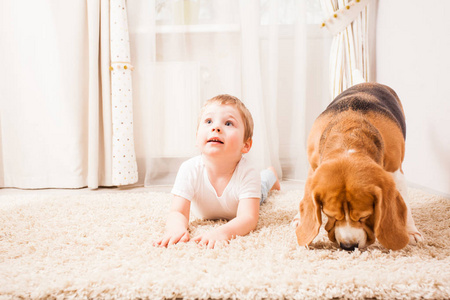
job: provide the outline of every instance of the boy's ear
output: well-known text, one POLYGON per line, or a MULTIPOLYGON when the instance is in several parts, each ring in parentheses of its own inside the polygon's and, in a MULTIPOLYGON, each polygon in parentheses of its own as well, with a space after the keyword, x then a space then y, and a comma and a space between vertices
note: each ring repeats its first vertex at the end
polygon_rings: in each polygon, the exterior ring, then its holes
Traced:
POLYGON ((250 137, 244 144, 243 149, 240 151, 244 154, 249 152, 251 148, 252 144, 252 140, 250 137))

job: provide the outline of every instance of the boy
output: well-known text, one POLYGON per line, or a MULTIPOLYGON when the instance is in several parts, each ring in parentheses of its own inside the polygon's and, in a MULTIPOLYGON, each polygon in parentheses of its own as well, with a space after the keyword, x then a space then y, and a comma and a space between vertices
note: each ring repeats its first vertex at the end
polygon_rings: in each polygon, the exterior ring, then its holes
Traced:
POLYGON ((189 241, 188 227, 191 204, 196 214, 205 219, 226 219, 230 221, 222 226, 194 238, 193 241, 212 249, 217 242, 226 242, 236 237, 245 235, 256 228, 259 216, 259 207, 271 189, 280 189, 280 184, 273 167, 265 170, 259 174, 242 155, 249 152, 252 145, 253 121, 251 114, 242 102, 238 98, 228 95, 219 95, 207 101, 202 108, 197 131, 196 144, 201 151, 201 155, 188 160, 181 165, 172 192, 174 198, 167 222, 165 235, 153 244, 164 247, 181 242, 189 241))

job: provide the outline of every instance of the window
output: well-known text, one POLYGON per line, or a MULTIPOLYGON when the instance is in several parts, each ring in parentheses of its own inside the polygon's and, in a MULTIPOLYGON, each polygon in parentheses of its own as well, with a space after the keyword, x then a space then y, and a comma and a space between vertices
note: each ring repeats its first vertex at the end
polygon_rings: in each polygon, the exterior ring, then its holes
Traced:
MULTIPOLYGON (((238 0, 156 0, 156 23, 160 30, 164 31, 170 28, 175 31, 181 29, 181 25, 186 31, 199 30, 206 30, 204 25, 207 25, 218 30, 232 29, 239 24, 239 4, 238 0), (172 27, 163 27, 169 25, 172 27), (191 26, 190 28, 185 26, 191 26)), ((294 24, 295 20, 295 0, 282 0, 277 2, 278 8, 278 21, 280 25, 294 24)), ((323 22, 323 14, 318 0, 304 0, 306 3, 306 19, 307 24, 318 24, 323 22)), ((261 25, 267 25, 269 21, 269 7, 273 0, 260 0, 261 18, 261 25)))

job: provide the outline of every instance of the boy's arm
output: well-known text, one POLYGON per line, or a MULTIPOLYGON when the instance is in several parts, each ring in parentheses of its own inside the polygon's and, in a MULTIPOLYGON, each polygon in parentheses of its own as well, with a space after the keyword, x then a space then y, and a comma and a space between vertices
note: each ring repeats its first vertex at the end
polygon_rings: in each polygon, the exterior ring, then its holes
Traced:
POLYGON ((242 236, 246 235, 256 228, 259 217, 260 199, 258 198, 249 198, 247 199, 241 199, 239 202, 236 217, 225 224, 216 229, 194 238, 194 241, 213 249, 216 241, 228 241, 238 236, 242 236))
POLYGON ((171 210, 168 216, 165 232, 164 236, 158 240, 154 242, 154 246, 161 246, 165 247, 180 242, 185 242, 189 241, 189 234, 187 230, 189 222, 190 206, 191 202, 184 198, 175 195, 172 204, 171 210))

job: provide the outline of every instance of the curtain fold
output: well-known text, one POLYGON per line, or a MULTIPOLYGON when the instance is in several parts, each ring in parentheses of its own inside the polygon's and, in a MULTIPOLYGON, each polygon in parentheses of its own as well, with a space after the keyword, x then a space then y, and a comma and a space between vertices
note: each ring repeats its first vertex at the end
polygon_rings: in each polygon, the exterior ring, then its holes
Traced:
POLYGON ((99 183, 104 186, 113 186, 112 173, 112 125, 111 91, 110 64, 111 60, 110 55, 110 5, 109 1, 101 0, 100 9, 100 49, 99 56, 100 62, 99 67, 101 71, 100 76, 101 87, 99 96, 100 108, 99 117, 100 115, 99 142, 99 183))
MULTIPOLYGON (((277 41, 273 41, 269 42, 269 75, 271 84, 269 85, 266 97, 263 98, 261 57, 260 52, 260 0, 239 1, 241 32, 241 80, 242 84, 241 99, 252 113, 254 121, 254 128, 253 145, 251 150, 248 154, 249 159, 257 168, 262 169, 267 167, 273 165, 280 177, 282 176, 277 150, 278 144, 276 120, 276 86, 276 77, 278 65, 278 52, 276 51, 277 41)), ((273 24, 276 24, 276 12, 271 12, 277 7, 270 6, 269 11, 273 24)), ((271 30, 270 38, 276 38, 276 26, 275 30, 271 30)))
POLYGON ((99 88, 100 84, 99 57, 100 47, 99 43, 100 31, 100 0, 92 0, 90 1, 86 1, 87 7, 88 35, 88 49, 89 79, 88 92, 89 96, 88 101, 88 141, 87 145, 88 149, 88 153, 87 157, 88 163, 87 169, 88 173, 87 180, 87 184, 89 188, 98 188, 99 184, 99 174, 98 170, 99 164, 99 128, 100 122, 99 117, 100 105, 99 107, 100 92, 99 88))
MULTIPOLYGON (((309 165, 307 158, 307 153, 306 144, 309 131, 307 109, 307 52, 306 5, 305 1, 296 1, 294 8, 295 13, 294 44, 294 51, 297 55, 294 55, 293 77, 296 81, 293 90, 293 97, 294 101, 291 113, 293 130, 291 134, 291 140, 298 140, 298 143, 291 148, 293 160, 294 167, 292 178, 305 180, 307 177, 307 172, 309 165)), ((317 102, 318 99, 311 100, 317 102)), ((310 108, 310 112, 314 111, 310 108)))
POLYGON ((131 73, 134 68, 131 63, 129 39, 127 15, 127 9, 125 0, 110 0, 110 29, 111 77, 111 92, 112 130, 112 181, 113 185, 126 185, 136 183, 138 180, 137 168, 134 145, 134 131, 132 85, 131 73))

